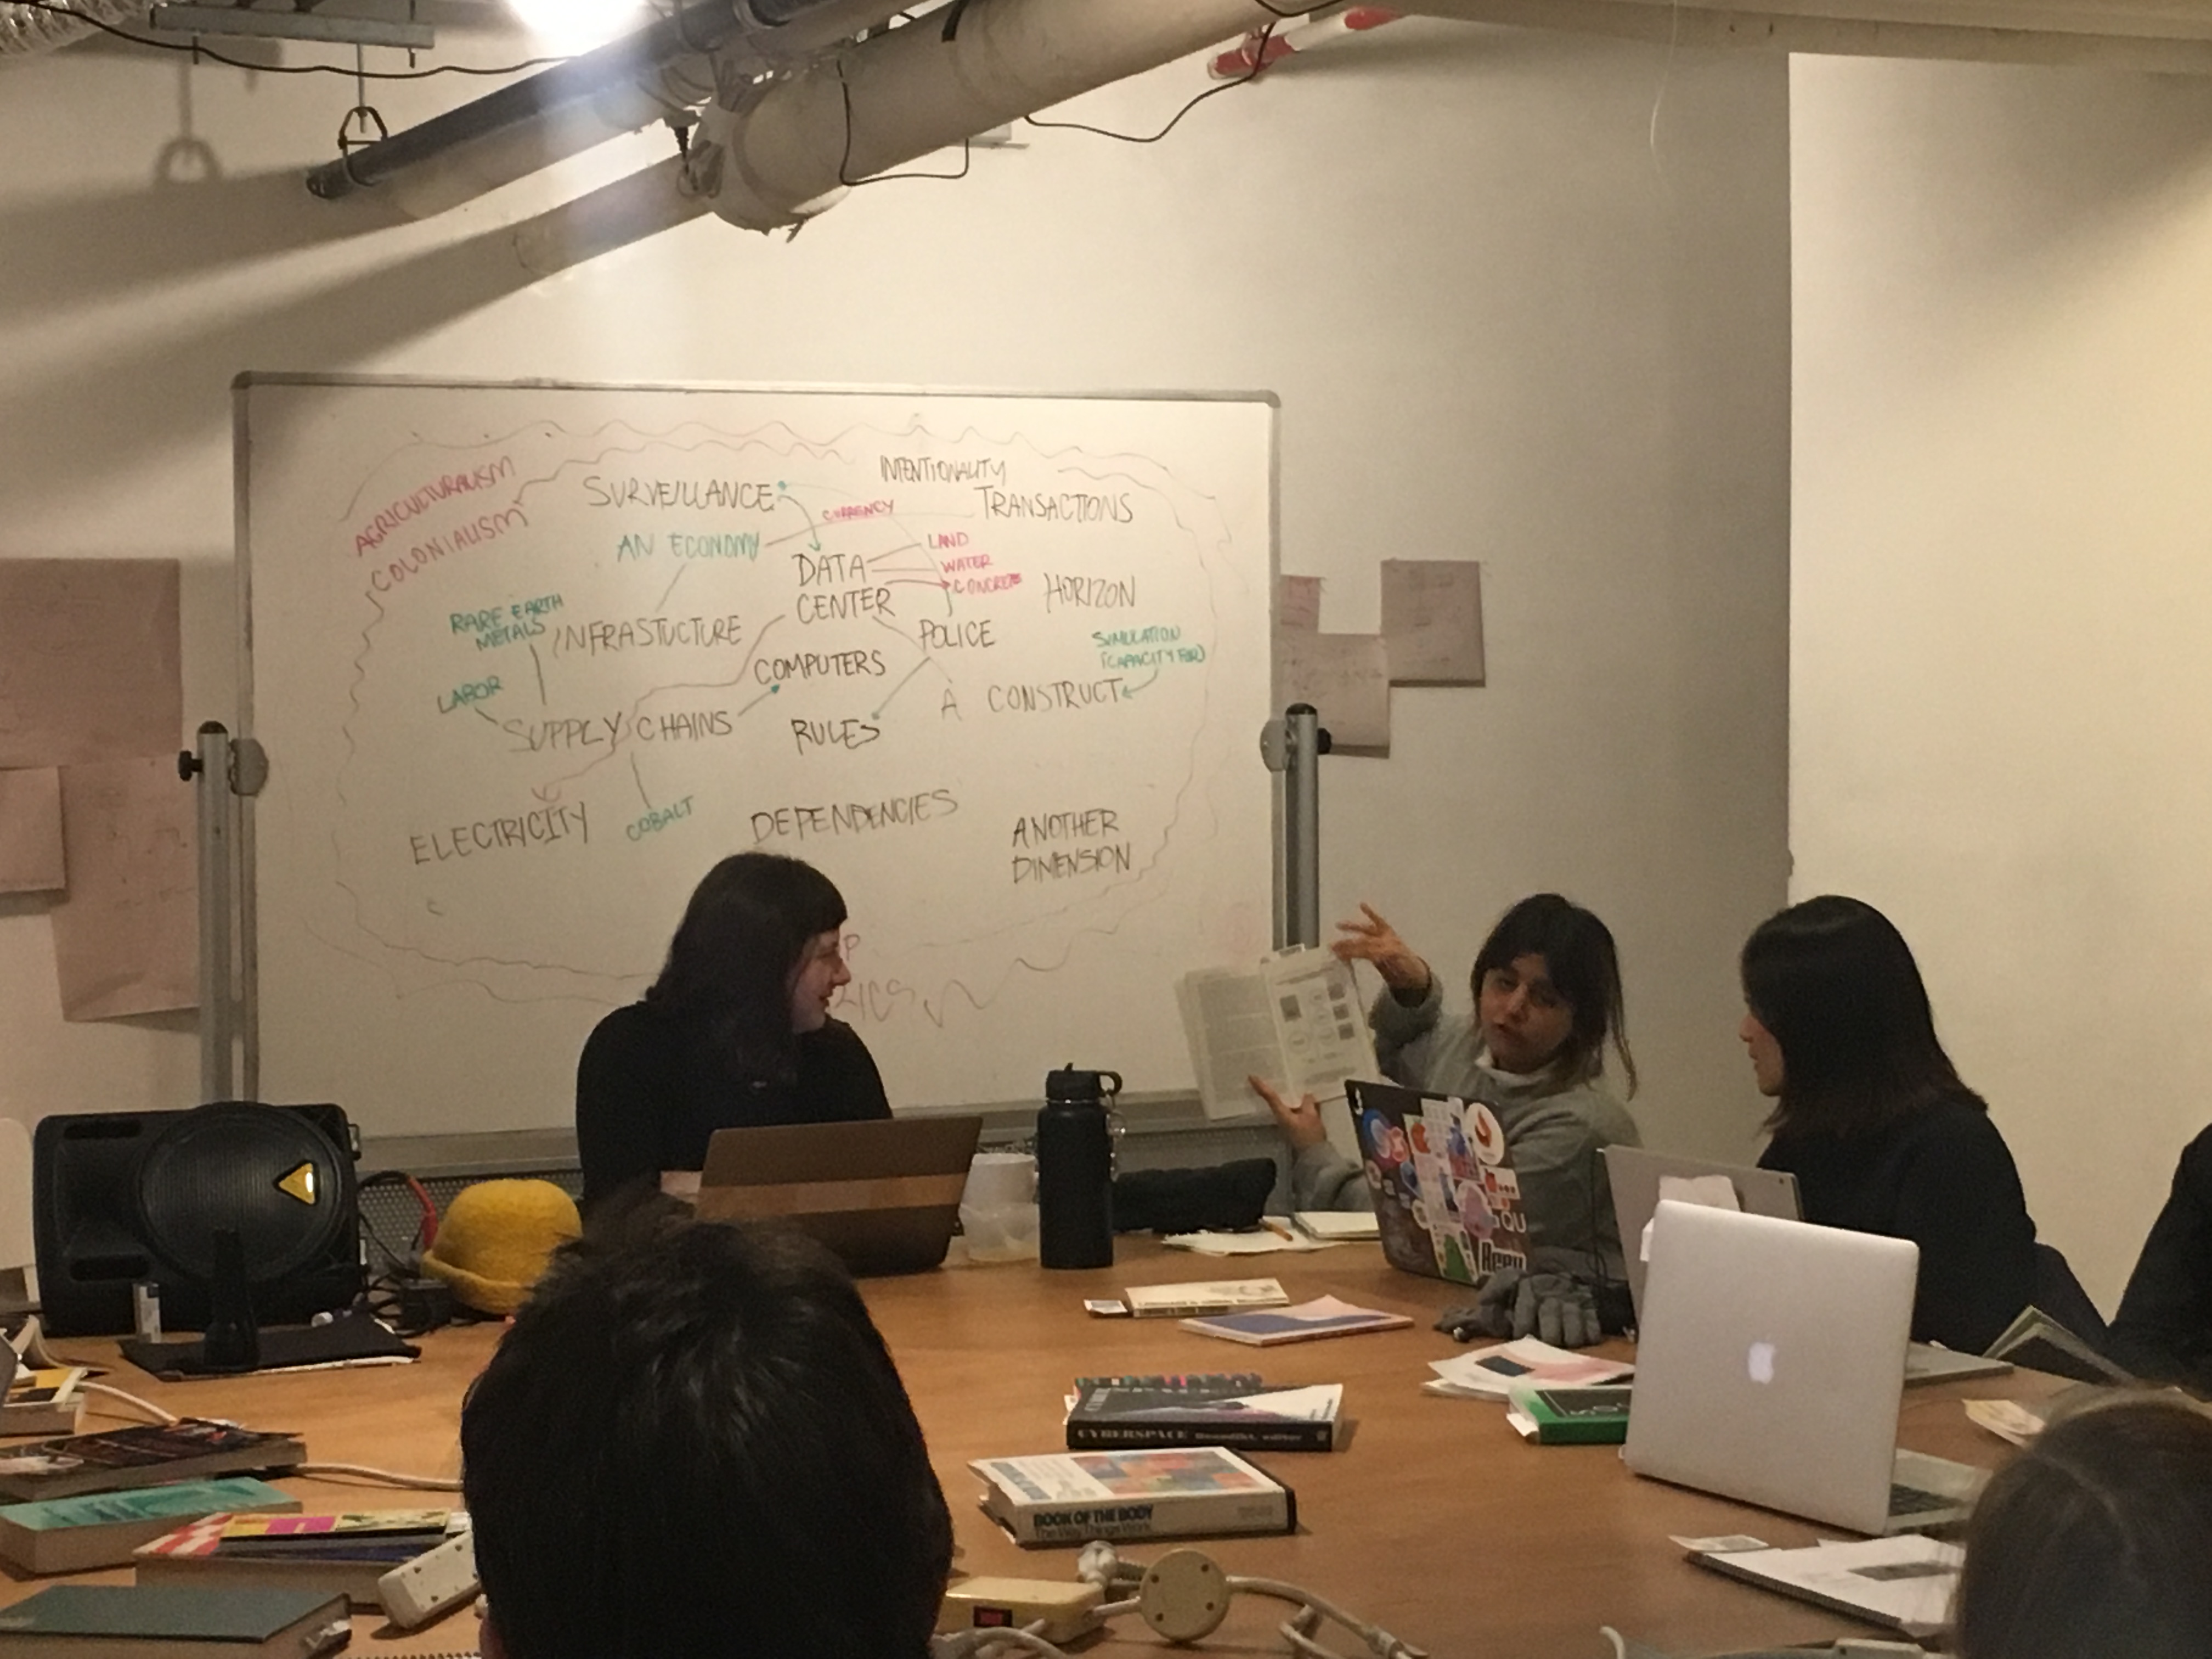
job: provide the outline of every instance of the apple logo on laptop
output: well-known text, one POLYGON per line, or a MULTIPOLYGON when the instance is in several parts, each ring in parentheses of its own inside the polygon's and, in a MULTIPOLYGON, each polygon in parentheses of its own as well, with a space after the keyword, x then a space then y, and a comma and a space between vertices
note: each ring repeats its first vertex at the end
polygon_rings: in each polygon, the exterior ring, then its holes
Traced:
POLYGON ((1770 1384, 1775 1378, 1776 1345, 1764 1340, 1752 1342, 1747 1352, 1747 1370, 1751 1380, 1759 1384, 1770 1384))

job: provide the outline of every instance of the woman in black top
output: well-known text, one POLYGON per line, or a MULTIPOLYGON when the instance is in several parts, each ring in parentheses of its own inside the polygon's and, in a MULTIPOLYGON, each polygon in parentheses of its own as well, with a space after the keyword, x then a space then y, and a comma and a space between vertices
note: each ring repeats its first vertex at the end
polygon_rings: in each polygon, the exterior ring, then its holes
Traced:
POLYGON ((1806 1220, 1911 1240, 1921 1249, 1912 1336, 1968 1352, 1983 1352, 2034 1295, 2034 1232, 2014 1161, 1982 1098, 1964 1085, 1936 1037, 1925 988, 1906 942, 1881 913, 1856 899, 1827 895, 1786 908, 1754 930, 1741 956, 1747 1012, 1741 1030, 1760 1091, 1777 1101, 1767 1124, 1773 1135, 1759 1164, 1796 1175, 1806 1220))
POLYGON ((587 1039, 578 1066, 576 1122, 586 1214, 614 1194, 652 1189, 665 1172, 700 1170, 710 1134, 725 1127, 886 1118, 890 1111, 878 1069, 859 1035, 828 1013, 836 992, 851 979, 842 958, 841 932, 848 912, 834 884, 804 861, 775 854, 748 852, 724 859, 699 883, 672 942, 664 970, 641 1001, 606 1015, 587 1039))

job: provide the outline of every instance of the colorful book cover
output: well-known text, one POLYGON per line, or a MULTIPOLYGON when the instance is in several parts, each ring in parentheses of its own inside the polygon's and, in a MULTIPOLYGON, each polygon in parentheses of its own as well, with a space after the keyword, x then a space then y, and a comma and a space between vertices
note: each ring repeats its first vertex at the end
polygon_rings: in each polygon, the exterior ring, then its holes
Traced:
POLYGON ((1288 1488, 1224 1448, 1206 1447, 1086 1452, 978 1461, 970 1466, 987 1482, 982 1507, 1022 1544, 1079 1543, 1098 1538, 1137 1538, 1290 1531, 1296 1528, 1295 1498, 1288 1488))
POLYGON ((1329 1295, 1293 1307, 1183 1319, 1181 1326, 1194 1332, 1254 1346, 1265 1346, 1407 1327, 1414 1322, 1409 1316, 1358 1306, 1329 1295))
POLYGON ((0 1495, 27 1498, 139 1486, 198 1473, 220 1474, 236 1469, 286 1467, 303 1460, 301 1443, 289 1434, 247 1430, 234 1425, 185 1418, 177 1422, 58 1437, 0 1450, 0 1495))

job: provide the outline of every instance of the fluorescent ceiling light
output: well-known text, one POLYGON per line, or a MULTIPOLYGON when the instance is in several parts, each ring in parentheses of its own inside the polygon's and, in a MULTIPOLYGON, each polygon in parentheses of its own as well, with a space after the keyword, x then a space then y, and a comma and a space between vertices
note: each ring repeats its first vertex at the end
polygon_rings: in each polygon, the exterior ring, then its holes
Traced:
POLYGON ((647 9, 641 0, 507 0, 507 6, 521 24, 544 49, 562 53, 581 52, 635 30, 647 21, 647 9))

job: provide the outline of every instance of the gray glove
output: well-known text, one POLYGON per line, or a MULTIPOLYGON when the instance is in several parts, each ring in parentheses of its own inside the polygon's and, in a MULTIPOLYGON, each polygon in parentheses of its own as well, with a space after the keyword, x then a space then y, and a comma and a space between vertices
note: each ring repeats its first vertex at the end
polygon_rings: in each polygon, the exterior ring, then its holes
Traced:
POLYGON ((1475 1304, 1447 1310, 1436 1327, 1463 1342, 1480 1334, 1501 1339, 1534 1336, 1556 1346, 1578 1348, 1597 1343, 1602 1335, 1591 1290, 1575 1278, 1565 1273, 1506 1268, 1488 1274, 1479 1286, 1475 1304))

